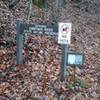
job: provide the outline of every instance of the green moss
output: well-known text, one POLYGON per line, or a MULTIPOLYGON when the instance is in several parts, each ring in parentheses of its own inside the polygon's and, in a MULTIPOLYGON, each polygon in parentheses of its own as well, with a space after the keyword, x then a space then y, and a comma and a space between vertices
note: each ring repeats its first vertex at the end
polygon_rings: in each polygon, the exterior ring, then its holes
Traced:
POLYGON ((74 83, 72 83, 68 84, 68 88, 72 90, 73 90, 77 87, 84 88, 86 87, 86 83, 82 80, 78 80, 74 83))
POLYGON ((45 5, 45 0, 32 0, 33 4, 39 6, 37 7, 43 8, 45 5))

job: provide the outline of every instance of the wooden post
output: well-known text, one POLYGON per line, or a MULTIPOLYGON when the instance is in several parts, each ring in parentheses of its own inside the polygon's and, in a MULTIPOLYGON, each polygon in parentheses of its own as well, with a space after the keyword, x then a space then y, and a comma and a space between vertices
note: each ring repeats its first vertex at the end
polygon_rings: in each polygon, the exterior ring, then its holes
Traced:
POLYGON ((62 44, 62 52, 61 65, 61 71, 60 76, 61 74, 60 78, 61 82, 63 82, 65 77, 66 65, 67 56, 66 56, 68 48, 69 47, 65 44, 62 44))
MULTIPOLYGON (((67 46, 68 48, 67 44, 62 44, 62 52, 61 65, 61 69, 60 76, 61 74, 60 79, 63 83, 65 77, 66 65, 67 56, 66 58, 67 50, 67 46)), ((64 3, 65 0, 55 0, 55 5, 54 12, 55 10, 58 18, 56 18, 57 23, 59 20, 59 15, 61 7, 63 7, 64 3)))
POLYGON ((29 0, 28 5, 28 22, 29 24, 31 14, 32 12, 32 0, 29 0))
POLYGON ((22 24, 18 19, 16 25, 17 25, 16 28, 17 32, 16 36, 17 40, 16 44, 17 42, 17 46, 16 48, 17 50, 16 49, 17 53, 16 51, 17 55, 17 64, 23 64, 23 53, 22 55, 23 45, 24 45, 23 42, 23 25, 22 24))

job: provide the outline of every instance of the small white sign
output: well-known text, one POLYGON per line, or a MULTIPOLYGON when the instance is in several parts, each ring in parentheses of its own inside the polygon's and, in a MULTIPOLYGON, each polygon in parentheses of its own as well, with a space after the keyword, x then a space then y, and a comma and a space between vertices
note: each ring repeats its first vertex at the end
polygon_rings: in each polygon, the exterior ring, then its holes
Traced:
POLYGON ((59 23, 59 28, 58 39, 58 43, 61 44, 70 44, 71 40, 71 29, 72 25, 69 21, 69 23, 59 23))

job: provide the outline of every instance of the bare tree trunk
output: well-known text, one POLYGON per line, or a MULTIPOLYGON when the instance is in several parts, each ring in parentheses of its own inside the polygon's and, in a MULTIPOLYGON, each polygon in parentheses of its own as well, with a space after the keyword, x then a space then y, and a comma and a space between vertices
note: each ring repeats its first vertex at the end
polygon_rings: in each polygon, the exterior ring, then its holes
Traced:
POLYGON ((21 0, 10 0, 9 8, 11 8, 11 9, 21 0))
POLYGON ((61 7, 63 7, 65 3, 65 0, 54 0, 53 5, 52 18, 52 22, 57 23, 59 20, 59 15, 61 7))

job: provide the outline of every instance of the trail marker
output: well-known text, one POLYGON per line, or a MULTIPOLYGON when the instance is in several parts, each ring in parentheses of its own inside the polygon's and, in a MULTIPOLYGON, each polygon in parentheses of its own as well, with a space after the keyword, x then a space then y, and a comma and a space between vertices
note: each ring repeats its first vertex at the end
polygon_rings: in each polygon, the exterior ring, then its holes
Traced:
POLYGON ((31 24, 22 23, 20 20, 17 20, 16 25, 17 35, 16 33, 17 41, 17 64, 23 64, 23 55, 22 51, 24 46, 24 34, 28 32, 32 33, 34 35, 51 35, 56 36, 58 33, 58 26, 50 25, 45 25, 31 24))
POLYGON ((35 35, 51 35, 56 36, 58 33, 58 26, 57 25, 53 25, 39 24, 23 24, 25 28, 24 27, 24 32, 30 32, 35 35))
MULTIPOLYGON (((17 55, 17 64, 23 64, 23 58, 24 60, 23 55, 23 53, 22 53, 24 46, 24 34, 28 32, 33 34, 34 35, 42 35, 57 36, 58 38, 58 25, 50 25, 34 24, 28 24, 24 23, 19 20, 17 20, 16 27, 17 33, 16 35, 17 39, 17 43, 16 41, 17 45, 16 49, 17 55)), ((66 64, 67 57, 66 56, 68 47, 67 49, 67 47, 70 42, 70 38, 68 37, 70 37, 71 29, 71 25, 70 23, 66 24, 68 23, 64 24, 59 24, 61 25, 60 28, 61 26, 60 31, 63 35, 64 34, 65 37, 64 38, 62 34, 61 36, 63 37, 61 37, 64 41, 65 42, 59 41, 63 44, 61 44, 62 48, 62 52, 61 67, 61 81, 63 81, 65 76, 65 72, 66 64), (67 24, 67 29, 66 27, 67 24), (65 33, 67 32, 68 34, 65 33), (67 42, 65 41, 68 40, 67 42), (67 39, 66 37, 67 35, 67 39)))
MULTIPOLYGON (((23 64, 23 55, 22 51, 24 46, 24 40, 23 40, 25 32, 29 32, 37 35, 50 35, 54 36, 54 35, 58 37, 58 43, 61 44, 62 48, 62 52, 61 67, 61 71, 60 75, 61 73, 60 80, 63 81, 64 81, 65 73, 64 73, 66 65, 66 55, 68 47, 68 44, 70 44, 71 30, 71 24, 69 23, 70 24, 64 23, 60 23, 59 26, 60 27, 59 30, 59 35, 58 32, 58 25, 54 26, 50 25, 52 26, 44 25, 37 25, 22 23, 21 21, 17 20, 17 26, 16 24, 17 32, 16 36, 17 38, 17 43, 16 41, 17 45, 17 64, 23 64), (63 34, 65 35, 62 35, 63 34)), ((55 0, 56 3, 54 4, 56 4, 55 7, 56 15, 58 16, 59 14, 59 9, 61 9, 61 7, 65 2, 65 0, 55 0)), ((57 17, 56 21, 58 19, 60 17, 57 17)), ((30 18, 30 13, 29 16, 30 18)))

